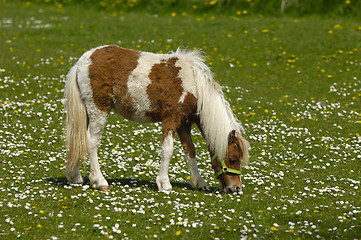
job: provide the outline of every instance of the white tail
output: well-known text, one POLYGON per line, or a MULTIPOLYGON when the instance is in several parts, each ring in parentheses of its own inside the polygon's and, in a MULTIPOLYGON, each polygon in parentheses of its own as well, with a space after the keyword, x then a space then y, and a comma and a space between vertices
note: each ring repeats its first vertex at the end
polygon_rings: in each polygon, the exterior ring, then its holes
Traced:
POLYGON ((66 141, 68 148, 68 159, 66 171, 72 171, 79 162, 79 160, 87 156, 87 148, 88 144, 87 133, 87 115, 86 111, 85 106, 81 98, 80 93, 77 82, 77 65, 75 65, 69 72, 67 76, 66 89, 65 87, 66 108, 65 106, 67 117, 66 116, 65 131, 66 141))

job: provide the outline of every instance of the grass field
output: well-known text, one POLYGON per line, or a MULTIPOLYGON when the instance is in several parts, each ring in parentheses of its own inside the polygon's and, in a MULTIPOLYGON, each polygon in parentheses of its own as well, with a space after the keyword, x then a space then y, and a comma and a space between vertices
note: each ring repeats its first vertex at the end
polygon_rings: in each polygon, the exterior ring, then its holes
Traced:
MULTIPOLYGON (((361 239, 361 200, 360 196, 361 164, 361 23, 348 17, 337 18, 307 17, 299 18, 250 16, 237 11, 230 15, 178 13, 147 14, 134 12, 119 14, 77 4, 57 7, 26 2, 1 3, 0 10, 0 239, 107 239, 239 239, 245 237, 251 239, 361 239), (200 172, 211 188, 207 191, 197 191, 190 188, 188 167, 177 139, 170 170, 174 192, 167 194, 158 192, 155 180, 160 162, 159 151, 161 129, 159 124, 141 125, 129 122, 112 113, 100 147, 101 168, 111 187, 109 192, 103 193, 89 187, 88 178, 84 186, 69 186, 64 176, 65 150, 62 137, 64 113, 63 90, 67 72, 85 50, 104 44, 115 44, 129 48, 155 52, 175 51, 179 45, 189 49, 202 49, 207 56, 208 62, 232 107, 235 115, 243 124, 252 147, 249 167, 242 170, 243 194, 224 194, 219 192, 219 185, 214 178, 205 144, 199 133, 194 129, 200 172)), ((83 167, 83 176, 89 175, 89 165, 83 167)))

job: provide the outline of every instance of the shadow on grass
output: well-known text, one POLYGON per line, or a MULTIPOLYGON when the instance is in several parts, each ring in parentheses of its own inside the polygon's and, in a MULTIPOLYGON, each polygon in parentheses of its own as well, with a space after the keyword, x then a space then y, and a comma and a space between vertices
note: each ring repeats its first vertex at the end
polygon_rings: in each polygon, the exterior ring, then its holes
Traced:
MULTIPOLYGON (((119 186, 127 186, 135 188, 139 187, 143 187, 155 192, 158 192, 158 188, 156 183, 155 180, 149 180, 130 178, 116 178, 112 179, 107 179, 109 185, 112 190, 112 188, 116 188, 119 186)), ((195 191, 199 191, 213 193, 219 190, 220 190, 220 188, 210 187, 209 186, 205 189, 199 190, 193 189, 189 182, 179 182, 171 181, 171 183, 173 187, 173 191, 177 191, 177 188, 185 190, 195 191)), ((67 181, 66 177, 49 177, 45 179, 54 185, 59 186, 70 186, 69 182, 67 181)), ((84 177, 84 185, 90 185, 90 182, 88 177, 84 177)))

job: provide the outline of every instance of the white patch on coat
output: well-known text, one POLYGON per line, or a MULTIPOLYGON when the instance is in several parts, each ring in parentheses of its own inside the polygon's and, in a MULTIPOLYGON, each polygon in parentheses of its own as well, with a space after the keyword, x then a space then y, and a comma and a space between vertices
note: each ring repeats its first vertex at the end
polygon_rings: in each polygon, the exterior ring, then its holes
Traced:
POLYGON ((136 106, 136 111, 132 115, 132 121, 141 122, 151 122, 151 119, 145 114, 151 110, 150 109, 151 103, 147 94, 147 87, 151 84, 151 80, 149 79, 149 75, 154 65, 162 62, 160 61, 164 59, 168 56, 161 54, 155 54, 146 52, 142 52, 138 60, 138 64, 136 68, 132 71, 128 78, 127 86, 129 94, 131 95, 134 102, 136 106))
POLYGON ((180 68, 178 75, 178 77, 182 80, 182 84, 181 85, 184 90, 182 96, 184 95, 183 100, 181 96, 181 98, 179 102, 183 102, 185 97, 188 92, 192 94, 193 96, 197 97, 197 85, 194 77, 194 73, 192 64, 193 62, 191 57, 179 49, 176 52, 171 54, 173 58, 174 57, 179 58, 176 62, 175 66, 180 68))

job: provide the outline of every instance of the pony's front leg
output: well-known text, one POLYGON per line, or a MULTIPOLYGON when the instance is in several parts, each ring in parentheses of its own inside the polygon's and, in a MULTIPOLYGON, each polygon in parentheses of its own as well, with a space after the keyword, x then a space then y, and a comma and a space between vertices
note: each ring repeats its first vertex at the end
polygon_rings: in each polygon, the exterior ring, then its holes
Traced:
POLYGON ((174 139, 173 132, 169 130, 167 134, 163 133, 163 137, 161 153, 161 161, 160 170, 156 180, 159 192, 160 191, 171 191, 172 187, 169 178, 168 173, 170 162, 173 152, 173 143, 174 139))
POLYGON ((91 172, 89 176, 90 183, 92 187, 98 189, 102 191, 108 191, 109 187, 108 183, 102 174, 100 170, 100 166, 99 165, 97 152, 103 130, 106 123, 107 118, 107 114, 100 112, 91 116, 90 115, 90 119, 88 129, 88 147, 89 159, 91 167, 91 172))
POLYGON ((191 126, 183 126, 179 128, 178 133, 181 142, 183 147, 186 158, 187 159, 190 171, 190 182, 193 188, 198 189, 204 189, 208 186, 204 180, 201 176, 198 169, 196 159, 195 152, 195 148, 190 134, 191 130, 191 126))

